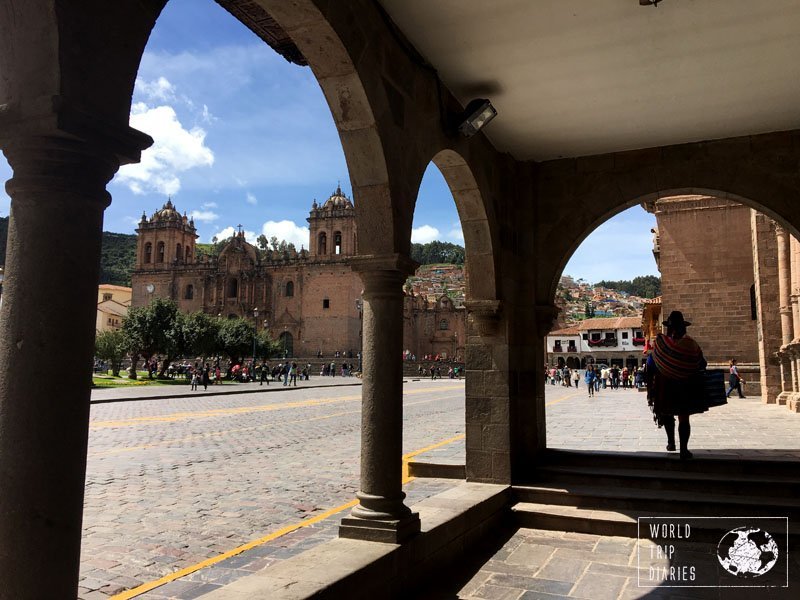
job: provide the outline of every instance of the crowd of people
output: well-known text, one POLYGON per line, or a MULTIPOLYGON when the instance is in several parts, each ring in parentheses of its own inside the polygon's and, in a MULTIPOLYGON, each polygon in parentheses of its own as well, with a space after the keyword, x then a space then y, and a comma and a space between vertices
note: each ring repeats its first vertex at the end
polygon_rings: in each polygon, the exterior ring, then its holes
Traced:
POLYGON ((613 389, 638 389, 645 385, 644 377, 645 367, 631 368, 625 366, 621 367, 614 365, 610 366, 602 364, 598 365, 590 364, 584 370, 567 367, 545 366, 546 382, 551 385, 559 385, 578 388, 582 379, 589 388, 590 382, 592 388, 588 390, 590 395, 595 391, 608 388, 613 389))

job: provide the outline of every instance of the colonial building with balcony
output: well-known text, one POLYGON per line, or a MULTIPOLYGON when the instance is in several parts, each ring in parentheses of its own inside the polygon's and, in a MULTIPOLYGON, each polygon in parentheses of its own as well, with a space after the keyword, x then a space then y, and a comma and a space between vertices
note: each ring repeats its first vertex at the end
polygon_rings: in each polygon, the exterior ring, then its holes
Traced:
POLYGON ((637 367, 642 363, 645 357, 643 352, 646 341, 642 329, 642 321, 640 317, 615 317, 611 318, 590 318, 570 327, 551 332, 547 337, 546 355, 548 364, 565 365, 571 368, 585 368, 587 364, 602 364, 637 367))

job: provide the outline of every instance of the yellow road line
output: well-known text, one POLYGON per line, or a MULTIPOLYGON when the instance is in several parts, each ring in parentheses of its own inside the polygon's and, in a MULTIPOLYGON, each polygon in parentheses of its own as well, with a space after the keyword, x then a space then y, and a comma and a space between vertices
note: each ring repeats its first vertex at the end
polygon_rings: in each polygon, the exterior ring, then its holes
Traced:
MULTIPOLYGON (((88 456, 93 457, 113 455, 122 453, 148 449, 201 439, 248 431, 252 431, 274 427, 324 420, 341 416, 360 413, 360 410, 341 412, 305 419, 267 423, 262 425, 196 434, 176 439, 171 439, 137 446, 125 447, 116 447, 106 450, 100 450, 93 452, 89 452, 88 456)), ((448 395, 430 399, 407 403, 403 406, 414 406, 427 403, 440 401, 449 398, 448 395)))
MULTIPOLYGON (((328 510, 311 518, 282 528, 272 533, 221 554, 172 573, 161 578, 141 585, 112 596, 109 600, 128 600, 202 569, 213 565, 246 551, 274 540, 298 529, 317 523, 358 504, 358 500, 354 500, 328 510)), ((407 454, 403 456, 404 466, 404 484, 414 479, 407 477, 407 460, 414 456, 464 438, 463 434, 407 454)))
POLYGON ((571 398, 575 397, 579 395, 579 392, 575 392, 573 393, 553 401, 544 403, 546 407, 547 406, 558 403, 571 398))
POLYGON ((461 434, 416 451, 408 453, 402 457, 402 482, 404 485, 415 478, 408 475, 408 461, 415 456, 460 440, 465 438, 465 434, 461 434))
MULTIPOLYGON (((90 422, 90 429, 98 429, 131 426, 156 423, 173 422, 183 420, 247 414, 260 412, 298 408, 313 407, 342 402, 361 400, 362 396, 359 394, 346 396, 279 403, 273 403, 265 405, 245 407, 226 408, 175 413, 164 415, 147 416, 111 421, 98 421, 90 422)), ((437 391, 458 389, 462 386, 445 386, 447 387, 424 388, 404 392, 404 395, 413 395, 437 391)))

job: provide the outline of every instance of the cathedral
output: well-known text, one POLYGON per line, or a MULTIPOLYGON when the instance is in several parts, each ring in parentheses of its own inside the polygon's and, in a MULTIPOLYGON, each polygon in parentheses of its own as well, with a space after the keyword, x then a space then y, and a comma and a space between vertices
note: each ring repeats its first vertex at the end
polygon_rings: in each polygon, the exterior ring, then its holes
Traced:
MULTIPOLYGON (((308 357, 321 355, 329 357, 339 352, 354 358, 361 349, 362 282, 349 263, 357 252, 355 211, 352 201, 338 188, 321 206, 314 201, 308 218, 309 228, 308 249, 260 250, 247 241, 241 229, 224 243, 218 255, 206 255, 196 249, 197 232, 193 220, 179 213, 170 199, 148 219, 144 213, 136 231, 138 235, 135 269, 132 274, 132 306, 145 306, 154 298, 172 298, 183 312, 199 311, 223 317, 243 317, 252 321, 259 330, 266 328, 289 356, 308 357)), ((405 298, 404 348, 410 356, 462 357, 465 338, 465 311, 445 296, 429 301, 424 297, 410 293, 405 298)))

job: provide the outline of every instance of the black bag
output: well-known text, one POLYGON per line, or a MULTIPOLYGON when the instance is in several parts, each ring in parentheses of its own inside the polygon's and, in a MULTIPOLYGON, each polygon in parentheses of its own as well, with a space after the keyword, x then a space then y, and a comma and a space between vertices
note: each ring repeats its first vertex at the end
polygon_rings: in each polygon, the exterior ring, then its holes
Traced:
POLYGON ((703 391, 701 395, 705 402, 705 405, 710 408, 727 404, 727 397, 725 391, 725 371, 720 369, 711 369, 702 371, 702 381, 703 391))

